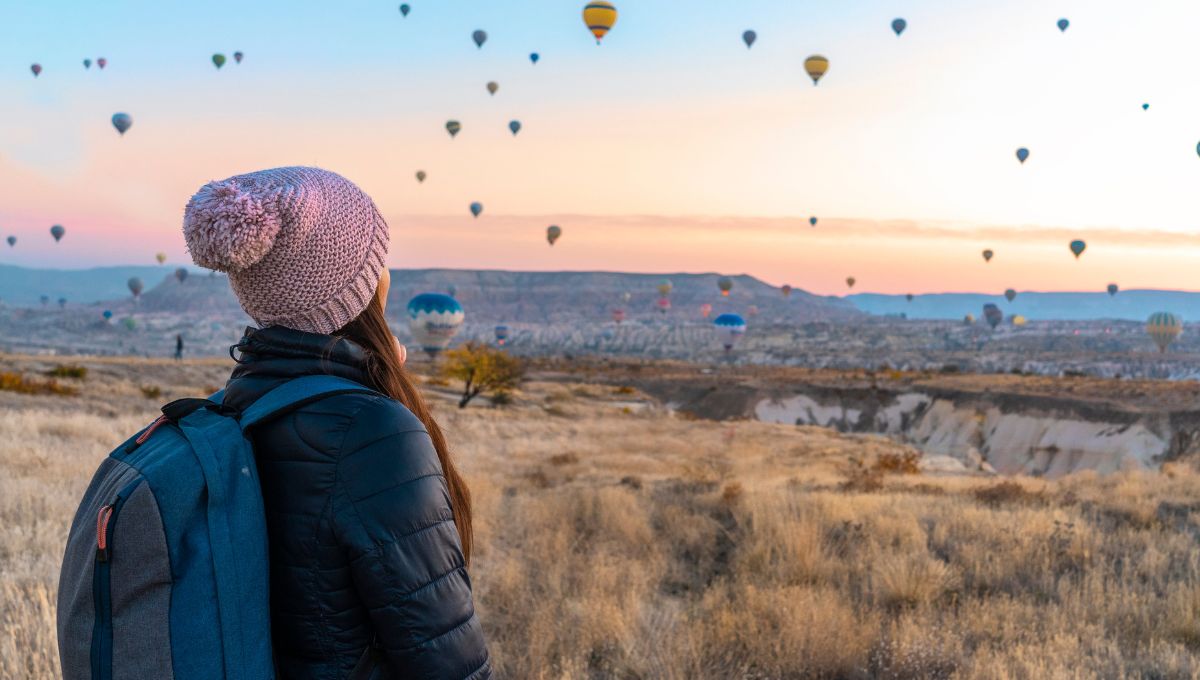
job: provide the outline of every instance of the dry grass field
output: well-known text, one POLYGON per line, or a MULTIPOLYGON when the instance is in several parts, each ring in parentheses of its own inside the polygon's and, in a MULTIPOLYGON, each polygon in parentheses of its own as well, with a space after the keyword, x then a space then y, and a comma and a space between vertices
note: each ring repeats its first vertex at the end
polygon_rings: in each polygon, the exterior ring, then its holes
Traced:
MULTIPOLYGON (((501 678, 1198 678, 1200 669, 1200 473, 1178 463, 1161 473, 1072 477, 1054 482, 913 472, 910 449, 882 438, 752 422, 701 422, 674 415, 633 390, 580 381, 529 382, 504 409, 477 404, 458 412, 448 391, 431 385, 434 402, 476 496, 478 554, 471 569, 478 605, 501 678)), ((86 378, 56 377, 59 384, 78 388, 34 393, 60 361, 0 356, 0 371, 23 375, 0 392, 0 679, 57 677, 53 596, 65 531, 86 482, 106 451, 153 417, 160 403, 217 387, 228 373, 228 361, 166 362, 81 359, 86 378)))

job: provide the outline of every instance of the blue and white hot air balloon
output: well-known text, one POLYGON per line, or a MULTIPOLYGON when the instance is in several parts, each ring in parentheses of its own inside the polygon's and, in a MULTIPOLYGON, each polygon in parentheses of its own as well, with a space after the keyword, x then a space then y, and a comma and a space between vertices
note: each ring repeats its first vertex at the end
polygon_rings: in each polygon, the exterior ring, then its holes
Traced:
POLYGON ((495 326, 494 333, 496 341, 499 346, 505 346, 509 333, 509 327, 502 324, 495 326))
POLYGON ((422 293, 412 298, 407 305, 410 329, 416 341, 433 360, 439 352, 447 347, 462 325, 465 317, 463 307, 452 297, 439 293, 422 293))
POLYGON ((714 329, 726 352, 731 351, 746 331, 746 322, 740 315, 732 313, 723 313, 714 320, 714 329))

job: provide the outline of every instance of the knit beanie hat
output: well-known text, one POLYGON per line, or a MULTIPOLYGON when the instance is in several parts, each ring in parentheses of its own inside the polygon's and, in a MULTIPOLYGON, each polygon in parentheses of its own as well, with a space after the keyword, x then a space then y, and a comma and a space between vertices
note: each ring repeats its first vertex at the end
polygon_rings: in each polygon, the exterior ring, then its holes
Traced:
POLYGON ((259 171, 207 183, 191 199, 185 209, 183 231, 189 252, 197 265, 228 273, 232 288, 245 312, 262 326, 278 325, 302 331, 329 334, 356 318, 368 305, 383 273, 389 241, 388 227, 369 196, 345 178, 323 169, 304 167, 287 167, 259 171))

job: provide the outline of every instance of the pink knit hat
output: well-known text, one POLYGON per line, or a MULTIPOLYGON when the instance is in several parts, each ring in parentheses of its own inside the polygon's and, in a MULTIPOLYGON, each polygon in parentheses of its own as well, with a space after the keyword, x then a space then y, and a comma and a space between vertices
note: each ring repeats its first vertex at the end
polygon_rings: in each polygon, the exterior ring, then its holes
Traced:
POLYGON ((245 312, 262 326, 279 325, 298 330, 329 334, 355 318, 368 306, 383 273, 389 241, 388 227, 369 196, 348 180, 327 170, 304 167, 286 167, 259 171, 205 184, 191 199, 185 209, 183 232, 192 259, 200 266, 229 273, 230 283, 245 312))

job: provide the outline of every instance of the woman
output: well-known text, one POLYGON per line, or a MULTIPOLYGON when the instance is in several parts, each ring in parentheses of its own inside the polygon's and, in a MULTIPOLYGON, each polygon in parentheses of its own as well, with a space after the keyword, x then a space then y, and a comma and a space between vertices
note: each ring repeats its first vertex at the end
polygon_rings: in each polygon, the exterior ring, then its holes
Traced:
POLYGON ((248 329, 236 349, 238 363, 226 388, 225 404, 241 410, 272 388, 299 376, 324 373, 354 380, 379 392, 336 395, 304 406, 254 430, 253 441, 267 514, 270 545, 272 632, 278 674, 281 679, 341 679, 350 676, 408 678, 490 678, 490 663, 480 624, 475 614, 466 566, 472 547, 470 495, 449 456, 444 436, 403 367, 405 351, 388 329, 384 314, 389 281, 385 260, 389 243, 388 228, 370 198, 347 179, 316 168, 290 167, 255 172, 204 185, 187 205, 183 229, 189 250, 197 265, 226 272, 244 311, 262 327, 248 329))

